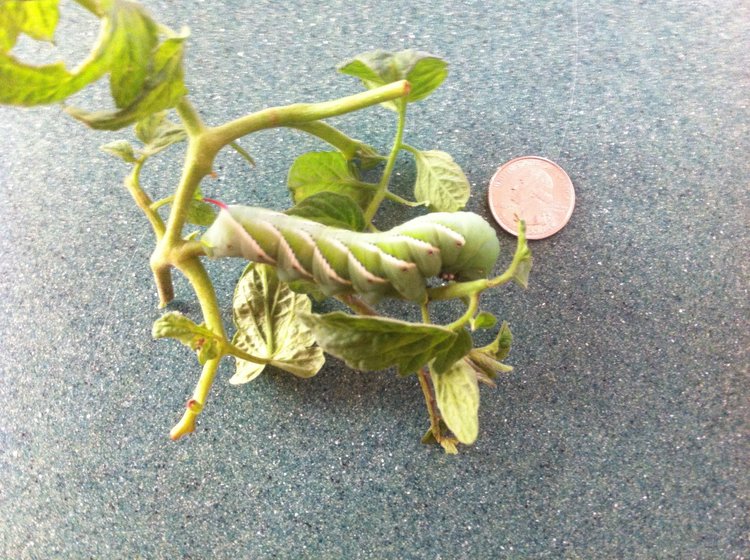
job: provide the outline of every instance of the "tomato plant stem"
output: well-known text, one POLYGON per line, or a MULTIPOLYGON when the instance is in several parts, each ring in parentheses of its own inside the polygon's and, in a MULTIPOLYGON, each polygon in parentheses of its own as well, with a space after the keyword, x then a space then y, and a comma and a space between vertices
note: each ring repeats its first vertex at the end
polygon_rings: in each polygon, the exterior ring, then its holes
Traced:
POLYGON ((424 397, 428 412, 432 434, 436 441, 439 443, 441 439, 440 421, 440 417, 432 391, 429 375, 429 371, 426 367, 422 367, 417 373, 419 381, 424 397))
MULTIPOLYGON (((179 269, 189 281, 195 292, 200 304, 206 327, 220 337, 225 339, 225 334, 221 314, 213 285, 205 269, 196 256, 176 263, 179 269)), ((175 440, 195 430, 195 419, 202 410, 205 403, 221 359, 221 354, 219 357, 209 360, 204 364, 202 372, 194 391, 182 418, 170 433, 170 437, 175 440)))
POLYGON ((165 232, 165 225, 162 219, 156 211, 156 207, 151 199, 141 187, 140 182, 140 175, 145 159, 142 159, 135 164, 131 173, 125 178, 124 183, 136 204, 144 213, 151 225, 157 239, 161 239, 165 232))
POLYGON ((398 109, 398 121, 396 134, 392 148, 387 160, 384 171, 378 186, 378 190, 373 196, 364 213, 365 222, 370 224, 378 209, 385 197, 398 153, 400 152, 404 133, 407 102, 402 99, 396 102, 398 109))
POLYGON ((383 102, 393 100, 407 95, 411 89, 408 81, 402 80, 384 86, 335 100, 317 103, 302 103, 279 107, 272 107, 234 120, 214 128, 213 132, 221 144, 225 145, 255 131, 270 128, 285 126, 293 127, 306 123, 344 114, 383 102))
POLYGON ((290 127, 304 132, 311 135, 315 136, 340 150, 346 159, 350 160, 357 156, 366 146, 361 142, 348 136, 338 129, 322 121, 311 121, 311 122, 291 124, 290 127))

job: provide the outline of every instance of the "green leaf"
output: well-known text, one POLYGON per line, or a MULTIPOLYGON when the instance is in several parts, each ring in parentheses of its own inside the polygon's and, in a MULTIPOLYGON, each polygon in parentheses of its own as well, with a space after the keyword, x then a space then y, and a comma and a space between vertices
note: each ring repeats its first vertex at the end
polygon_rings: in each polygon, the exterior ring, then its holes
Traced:
POLYGON ((355 316, 340 312, 335 312, 322 315, 311 314, 302 316, 302 320, 312 331, 318 343, 327 352, 341 359, 354 369, 368 371, 380 370, 393 366, 397 367, 400 375, 406 375, 416 371, 444 351, 446 345, 451 346, 457 338, 456 333, 443 327, 418 323, 413 323, 382 317, 371 317, 355 316))
POLYGON ((497 336, 492 343, 483 347, 470 350, 468 357, 468 362, 480 374, 484 375, 490 380, 495 379, 499 373, 506 373, 514 370, 511 366, 501 363, 509 354, 512 341, 512 334, 507 322, 503 322, 497 336))
POLYGON ((9 55, 0 52, 0 82, 3 86, 0 90, 0 103, 27 106, 49 103, 63 99, 75 91, 66 86, 73 77, 65 68, 64 63, 58 63, 42 66, 31 66, 18 61, 9 55))
POLYGON ((108 111, 88 112, 77 108, 69 107, 65 109, 72 116, 94 129, 115 130, 122 128, 142 119, 151 114, 173 107, 187 92, 184 83, 182 61, 184 48, 183 44, 188 35, 187 30, 183 30, 181 35, 168 38, 157 47, 153 55, 150 71, 136 99, 128 106, 116 111, 108 111))
POLYGON ((452 212, 462 209, 468 201, 470 193, 470 186, 465 174, 448 153, 436 150, 426 151, 413 150, 416 158, 417 174, 415 189, 415 197, 417 201, 426 203, 431 210, 452 212))
MULTIPOLYGON (((299 316, 311 311, 311 301, 307 296, 295 293, 279 280, 273 267, 260 264, 251 264, 246 269, 236 287, 233 301, 234 319, 237 330, 232 342, 237 347, 255 356, 271 359, 271 365, 289 372, 299 377, 310 377, 315 375, 323 365, 325 360, 321 348, 315 345, 315 338, 299 316)), ((238 359, 235 375, 230 379, 230 383, 239 384, 251 381, 263 371, 265 366, 238 359)))
POLYGON ((22 27, 18 25, 18 10, 14 9, 14 21, 12 25, 0 15, 0 26, 6 30, 0 33, 0 103, 29 106, 56 102, 62 100, 110 72, 111 90, 117 106, 124 113, 87 113, 77 109, 69 110, 73 115, 97 127, 112 129, 118 128, 114 115, 124 118, 133 114, 136 107, 142 115, 171 106, 184 94, 181 63, 183 37, 171 37, 157 47, 157 26, 138 4, 124 0, 104 2, 94 10, 103 17, 97 42, 86 60, 73 71, 68 71, 62 62, 41 66, 28 65, 3 52, 21 30, 37 38, 51 39, 57 20, 57 2, 41 0, 29 0, 20 2, 6 1, 0 3, 0 14, 8 15, 8 6, 22 5, 25 19, 22 27), (179 44, 179 53, 174 52, 179 44))
POLYGON ((73 71, 69 72, 62 62, 41 66, 28 65, 5 53, 0 53, 0 82, 3 86, 0 90, 0 103, 27 106, 51 103, 62 100, 103 76, 110 68, 112 61, 114 26, 116 11, 120 6, 120 2, 116 2, 102 19, 100 32, 96 43, 86 60, 73 71))
POLYGON ((479 388, 475 371, 463 360, 459 360, 443 373, 432 372, 432 378, 437 404, 444 422, 460 442, 466 444, 473 444, 478 435, 479 388))
POLYGON ((166 120, 167 111, 161 111, 149 115, 138 121, 134 127, 135 137, 144 144, 149 144, 160 135, 159 132, 166 120))
POLYGON ((145 144, 143 151, 145 155, 152 156, 172 145, 187 140, 187 134, 182 124, 178 124, 171 121, 166 117, 167 111, 161 111, 149 115, 137 122, 135 126, 135 133, 137 138, 145 144))
POLYGON ((445 347, 445 349, 438 354, 431 364, 431 369, 437 373, 443 373, 457 361, 465 356, 473 348, 473 342, 469 332, 465 329, 461 329, 453 342, 445 347))
POLYGON ((401 63, 404 67, 412 67, 405 76, 411 85, 411 90, 407 98, 407 102, 415 102, 424 99, 440 86, 447 76, 447 62, 436 56, 423 52, 412 50, 407 50, 397 54, 397 58, 400 57, 401 63))
POLYGON ((5 0, 0 3, 0 52, 10 51, 14 46, 19 33, 24 33, 35 39, 45 41, 52 41, 59 17, 58 0, 5 0))
POLYGON ((494 327, 497 322, 497 318, 492 314, 486 311, 482 311, 471 319, 471 326, 472 330, 486 329, 494 327))
POLYGON ((489 354, 477 349, 472 349, 468 356, 468 364, 476 370, 478 374, 482 376, 484 380, 491 384, 498 374, 507 373, 513 371, 512 366, 507 365, 495 359, 489 354))
POLYGON ((362 209, 349 197, 332 192, 324 191, 309 196, 284 213, 301 217, 321 223, 328 226, 355 231, 363 231, 366 225, 362 209))
POLYGON ((507 322, 504 321, 502 324, 497 336, 489 345, 477 349, 488 354, 497 360, 504 360, 509 354, 513 338, 511 330, 507 322))
POLYGON ((350 60, 338 65, 337 71, 343 74, 350 75, 360 79, 368 89, 372 89, 405 78, 399 73, 399 69, 393 64, 394 54, 390 52, 379 49, 371 52, 362 53, 350 60))
POLYGON ((112 55, 114 63, 111 67, 110 76, 110 86, 113 98, 117 107, 122 108, 130 106, 139 95, 148 76, 148 71, 152 51, 158 43, 158 28, 156 24, 145 12, 142 6, 129 2, 120 2, 120 6, 114 16, 114 30, 112 40, 112 55))
POLYGON ((121 159, 127 163, 137 163, 137 158, 133 147, 127 140, 117 140, 104 145, 100 146, 100 150, 121 159))
POLYGON ((289 171, 287 183, 296 204, 317 193, 328 191, 347 196, 356 202, 361 208, 365 208, 372 198, 372 191, 367 189, 365 184, 360 181, 356 168, 339 152, 308 152, 296 158, 289 171))
MULTIPOLYGON (((367 89, 372 89, 390 83, 404 79, 410 81, 411 91, 406 98, 406 102, 414 102, 425 98, 443 82, 447 75, 447 63, 439 57, 422 51, 408 49, 394 53, 378 50, 361 54, 337 67, 339 72, 359 78, 367 89)), ((396 103, 388 102, 383 104, 392 110, 397 107, 396 103)))
POLYGON ((102 16, 106 11, 106 9, 111 8, 113 0, 73 0, 78 4, 90 12, 98 17, 102 17, 102 16))
POLYGON ((156 320, 152 328, 152 335, 154 339, 165 338, 174 338, 195 351, 200 363, 204 364, 209 360, 218 357, 220 353, 219 339, 215 334, 203 325, 198 325, 188 318, 178 312, 169 312, 156 320))
POLYGON ((213 206, 200 200, 193 200, 190 204, 187 215, 187 221, 192 224, 207 227, 212 224, 216 217, 216 212, 213 206))
POLYGON ((527 244, 526 237, 526 228, 525 223, 522 219, 518 225, 518 235, 517 246, 511 266, 514 267, 513 281, 526 289, 528 286, 528 280, 533 261, 531 252, 527 244))

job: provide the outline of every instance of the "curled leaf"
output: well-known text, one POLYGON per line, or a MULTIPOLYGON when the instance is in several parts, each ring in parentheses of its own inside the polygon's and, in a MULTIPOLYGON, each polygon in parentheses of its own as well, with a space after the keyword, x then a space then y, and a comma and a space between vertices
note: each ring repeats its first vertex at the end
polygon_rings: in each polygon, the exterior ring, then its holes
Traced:
MULTIPOLYGON (((381 50, 363 53, 337 67, 339 72, 359 78, 367 89, 372 89, 393 82, 405 79, 409 81, 411 88, 410 93, 406 98, 406 102, 414 102, 425 98, 443 82, 447 75, 447 63, 439 57, 426 52, 412 49, 408 49, 393 53, 381 50)), ((395 109, 397 105, 392 101, 383 104, 388 108, 395 109)))
POLYGON ((6 0, 0 3, 0 52, 6 52, 11 50, 15 44, 19 34, 24 33, 35 39, 45 41, 52 41, 59 18, 58 0, 38 0, 30 1, 6 0))
POLYGON ((494 327, 497 322, 497 318, 492 314, 486 311, 482 311, 471 319, 471 326, 472 330, 487 329, 494 327))
POLYGON ((166 111, 161 111, 147 115, 137 122, 134 128, 136 136, 144 145, 143 151, 146 156, 152 156, 172 145, 187 140, 187 134, 182 124, 178 124, 171 121, 166 117, 166 111))
POLYGON ((507 322, 503 322, 498 334, 492 343, 480 348, 472 349, 467 356, 468 362, 477 372, 481 378, 491 382, 500 373, 506 373, 512 371, 512 367, 502 363, 509 353, 512 342, 512 334, 507 322))
POLYGON ((114 12, 114 28, 110 52, 113 62, 110 71, 110 87, 113 98, 117 107, 122 108, 127 107, 135 101, 148 78, 151 53, 158 43, 158 26, 146 13, 143 7, 133 2, 121 2, 114 12))
POLYGON ((121 159, 127 163, 135 163, 137 159, 133 146, 127 140, 117 140, 104 145, 100 146, 100 150, 121 159))
MULTIPOLYGON (((35 38, 50 40, 57 22, 57 2, 45 0, 0 1, 0 99, 0 103, 27 106, 52 103, 63 100, 109 72, 111 76, 111 89, 116 102, 121 107, 130 106, 147 86, 147 82, 160 72, 162 47, 169 48, 168 40, 155 50, 156 25, 141 6, 133 2, 121 1, 103 2, 93 10, 101 19, 100 34, 87 59, 76 68, 68 70, 62 62, 40 66, 30 65, 16 59, 8 53, 19 32, 25 32, 35 38)), ((83 118, 88 115, 78 109, 72 111, 83 118)))
POLYGON ((504 321, 495 339, 488 345, 479 349, 484 352, 489 354, 497 360, 503 360, 508 356, 512 344, 513 336, 510 328, 507 322, 504 321))
POLYGON ((69 107, 65 109, 70 115, 94 129, 116 130, 136 122, 153 113, 173 107, 187 92, 183 78, 182 60, 185 40, 189 34, 185 28, 181 35, 168 38, 159 45, 154 51, 149 73, 137 95, 129 105, 116 111, 108 111, 88 112, 77 108, 69 107))
MULTIPOLYGON (((253 355, 269 359, 272 365, 300 377, 310 377, 315 375, 323 365, 325 360, 321 348, 315 345, 315 340, 311 331, 300 319, 301 314, 310 312, 312 304, 308 296, 291 291, 288 286, 279 280, 274 269, 268 265, 252 264, 247 267, 236 288, 233 301, 234 319, 237 330, 232 342, 237 347, 253 355)), ((238 358, 236 372, 229 382, 233 384, 246 383, 257 377, 264 369, 264 365, 250 362, 238 358)))
POLYGON ((216 358, 220 355, 220 345, 218 337, 210 330, 202 324, 198 325, 188 318, 178 312, 168 312, 154 322, 152 329, 152 338, 174 338, 195 351, 201 364, 205 364, 208 360, 216 358))
POLYGON ((521 220, 518 225, 518 235, 517 246, 511 266, 513 269, 513 281, 524 288, 528 288, 528 280, 533 261, 531 252, 527 244, 525 232, 526 232, 525 222, 521 220))

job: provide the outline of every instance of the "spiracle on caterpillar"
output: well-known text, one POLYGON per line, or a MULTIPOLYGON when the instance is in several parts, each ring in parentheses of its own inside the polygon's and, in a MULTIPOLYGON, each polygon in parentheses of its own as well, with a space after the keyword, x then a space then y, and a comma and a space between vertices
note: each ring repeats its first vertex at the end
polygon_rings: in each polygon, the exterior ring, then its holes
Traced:
POLYGON ((274 265, 281 280, 287 282, 302 280, 313 281, 325 295, 342 295, 356 293, 369 302, 375 302, 386 296, 420 302, 426 299, 427 278, 438 276, 444 279, 463 281, 487 277, 496 263, 500 249, 495 230, 479 215, 469 212, 437 212, 417 217, 387 231, 372 233, 355 232, 328 226, 303 218, 261 208, 220 203, 220 213, 202 237, 209 257, 242 257, 251 261, 274 265))

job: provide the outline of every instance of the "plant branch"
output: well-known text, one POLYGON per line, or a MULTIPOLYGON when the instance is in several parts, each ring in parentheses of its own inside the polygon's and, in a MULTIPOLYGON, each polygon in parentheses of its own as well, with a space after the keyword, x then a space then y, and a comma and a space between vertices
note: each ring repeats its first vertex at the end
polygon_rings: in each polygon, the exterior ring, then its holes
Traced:
POLYGON ((175 107, 184 125, 187 132, 190 137, 195 137, 205 130, 205 126, 196 109, 192 105, 187 97, 188 96, 183 96, 179 103, 175 107))
POLYGON ((146 159, 142 159, 135 164, 131 173, 125 178, 124 183, 136 204, 143 212, 150 223, 157 239, 161 239, 165 232, 165 224, 161 218, 152 206, 154 204, 151 199, 141 187, 140 182, 140 174, 142 167, 146 159))
POLYGON ((363 143, 350 137, 338 129, 322 121, 318 120, 304 123, 291 124, 290 127, 312 135, 326 142, 341 151, 346 159, 350 160, 357 156, 363 146, 363 143))
POLYGON ((423 323, 428 324, 432 323, 431 322, 429 311, 429 301, 424 301, 420 306, 420 307, 422 318, 423 323))
POLYGON ((173 202, 175 197, 172 195, 167 197, 154 201, 150 204, 150 210, 157 210, 162 207, 173 202))
POLYGON ((391 192, 386 190, 385 195, 385 199, 393 201, 409 207, 417 207, 426 206, 429 202, 422 202, 410 201, 399 196, 391 192))
MULTIPOLYGON (((186 221, 190 205, 202 178, 210 172, 212 163, 218 149, 210 136, 206 134, 206 128, 197 112, 187 98, 183 96, 176 108, 188 134, 188 146, 180 182, 172 199, 172 207, 163 233, 159 238, 150 260, 161 308, 174 298, 174 290, 170 267, 174 265, 173 252, 179 252, 182 230, 186 221)), ((155 214, 155 209, 149 209, 155 214)))
POLYGON ((502 285, 515 279, 519 268, 522 262, 530 258, 525 236, 525 224, 522 220, 519 224, 519 229, 517 245, 512 262, 502 274, 496 277, 489 279, 482 279, 465 282, 457 282, 438 287, 428 289, 428 300, 431 301, 443 300, 466 297, 472 297, 479 294, 484 290, 502 285))
POLYGON ((455 282, 442 286, 427 289, 429 301, 437 301, 457 298, 470 297, 474 294, 482 291, 490 287, 490 281, 487 279, 481 279, 477 280, 464 282, 455 282))
POLYGON ((383 102, 393 100, 408 95, 411 88, 407 81, 403 80, 377 88, 335 100, 317 103, 303 103, 265 109, 260 111, 237 119, 212 129, 213 134, 221 145, 225 145, 255 131, 269 128, 285 126, 289 127, 344 114, 383 102))
POLYGON ((430 428, 425 438, 422 439, 423 443, 430 443, 429 435, 449 453, 454 453, 455 444, 452 439, 443 435, 441 428, 441 418, 433 392, 429 369, 425 366, 418 371, 417 374, 427 408, 430 421, 430 428))
MULTIPOLYGON (((178 261, 176 265, 192 285, 200 304, 206 327, 222 340, 226 338, 220 311, 214 288, 204 267, 197 258, 190 258, 183 261, 178 261)), ((195 430, 195 419, 202 410, 214 379, 221 357, 206 361, 192 396, 188 403, 182 418, 170 433, 170 437, 175 440, 195 430)))
POLYGON ((420 151, 416 148, 410 145, 403 143, 401 143, 400 148, 410 152, 411 153, 415 155, 419 155, 420 151))
POLYGON ((398 109, 398 124, 393 146, 387 160, 385 169, 379 183, 379 190, 375 194, 365 210, 364 215, 366 223, 371 223, 380 205, 385 197, 397 156, 401 148, 405 125, 406 109, 407 105, 406 101, 402 99, 397 103, 398 109))
MULTIPOLYGON (((176 107, 188 133, 188 148, 179 185, 173 197, 171 211, 164 231, 150 259, 162 305, 174 298, 170 267, 175 266, 184 274, 193 287, 200 303, 207 328, 222 339, 226 339, 214 288, 198 256, 204 253, 204 248, 195 242, 181 240, 181 235, 192 200, 202 178, 210 173, 212 164, 218 150, 227 145, 233 145, 238 138, 256 130, 278 126, 291 126, 345 113, 406 95, 410 89, 408 82, 402 81, 359 94, 332 101, 314 104, 299 104, 265 110, 208 130, 186 97, 176 107)), ((220 357, 206 363, 182 418, 169 434, 174 440, 194 431, 196 417, 203 408, 219 365, 220 357)), ((327 136, 337 142, 343 142, 343 135, 334 133, 334 128, 319 124, 312 127, 314 131, 327 136)), ((223 350, 242 359, 257 362, 256 358, 226 342, 223 350)), ((363 303, 359 302, 361 311, 369 308, 363 303)))
POLYGON ((192 258, 206 256, 207 253, 205 245, 199 241, 194 240, 186 240, 180 243, 172 252, 174 260, 179 261, 186 261, 192 258))
POLYGON ((479 296, 480 292, 474 292, 469 297, 469 303, 466 312, 457 320, 444 327, 453 330, 458 330, 464 327, 464 325, 472 319, 478 308, 479 296))
POLYGON ((196 136, 188 135, 188 148, 179 185, 173 197, 172 203, 164 234, 157 244, 151 257, 151 266, 159 295, 160 303, 162 307, 172 300, 174 296, 170 267, 176 264, 174 260, 174 254, 179 253, 182 240, 182 230, 187 219, 188 212, 196 191, 203 177, 210 173, 212 162, 218 150, 211 137, 204 132, 198 132, 196 136))
POLYGON ((181 237, 183 228, 186 221, 190 206, 195 197, 195 193, 202 179, 211 172, 212 163, 219 148, 214 142, 210 134, 199 132, 196 136, 188 135, 188 146, 180 182, 175 192, 173 201, 166 227, 165 240, 168 245, 174 246, 181 237))
MULTIPOLYGON (((197 417, 203 409, 203 405, 201 401, 196 400, 195 396, 187 402, 186 408, 181 419, 170 431, 170 438, 175 441, 186 435, 195 431, 195 425, 197 417)), ((220 359, 210 360, 204 365, 200 379, 213 379, 219 364, 220 359)))
POLYGON ((240 155, 253 167, 255 167, 255 161, 249 153, 236 142, 231 142, 229 145, 240 155))
POLYGON ((227 340, 223 338, 220 343, 221 345, 221 353, 224 355, 230 355, 236 358, 258 364, 268 364, 272 362, 272 359, 267 359, 254 356, 244 351, 227 340))

